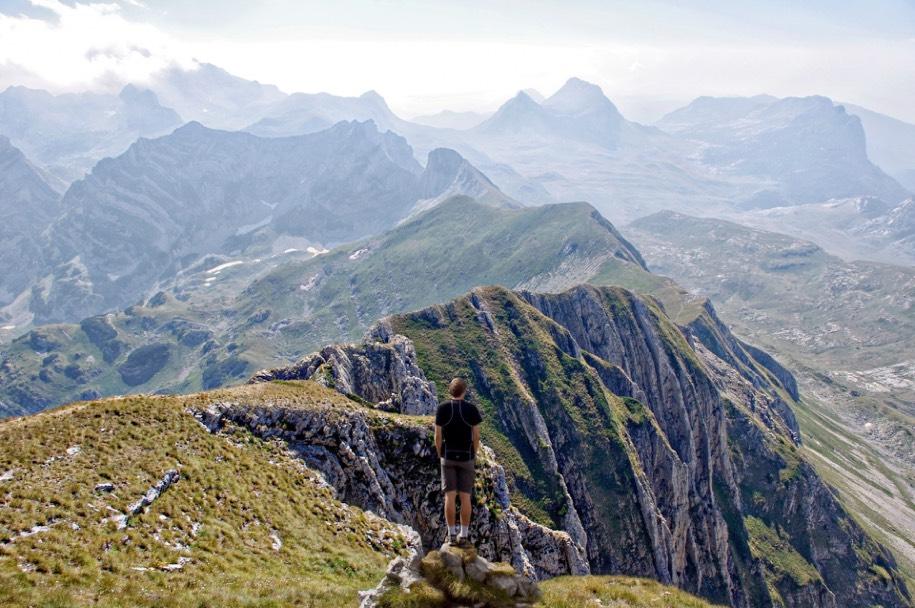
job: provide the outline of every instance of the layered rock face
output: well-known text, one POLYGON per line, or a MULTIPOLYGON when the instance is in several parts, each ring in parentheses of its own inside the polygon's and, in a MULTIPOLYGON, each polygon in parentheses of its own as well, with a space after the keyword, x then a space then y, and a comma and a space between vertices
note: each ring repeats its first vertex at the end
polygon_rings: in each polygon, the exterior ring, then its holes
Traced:
POLYGON ((433 381, 464 374, 487 415, 484 438, 505 465, 512 502, 539 522, 566 532, 586 550, 591 572, 635 574, 655 578, 732 606, 803 605, 904 605, 908 596, 890 555, 862 532, 796 450, 796 425, 788 407, 792 384, 789 374, 764 357, 755 357, 708 314, 704 330, 675 327, 657 303, 617 288, 578 287, 561 294, 543 295, 487 287, 449 304, 387 320, 393 330, 413 339, 422 368, 433 381))

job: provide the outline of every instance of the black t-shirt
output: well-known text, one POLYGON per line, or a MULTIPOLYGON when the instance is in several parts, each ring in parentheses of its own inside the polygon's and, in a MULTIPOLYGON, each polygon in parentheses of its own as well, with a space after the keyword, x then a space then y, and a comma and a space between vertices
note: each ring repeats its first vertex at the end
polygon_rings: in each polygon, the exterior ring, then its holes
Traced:
POLYGON ((463 400, 448 400, 439 404, 436 415, 435 425, 441 426, 445 449, 459 451, 472 451, 472 427, 478 425, 482 422, 482 417, 476 405, 463 400))

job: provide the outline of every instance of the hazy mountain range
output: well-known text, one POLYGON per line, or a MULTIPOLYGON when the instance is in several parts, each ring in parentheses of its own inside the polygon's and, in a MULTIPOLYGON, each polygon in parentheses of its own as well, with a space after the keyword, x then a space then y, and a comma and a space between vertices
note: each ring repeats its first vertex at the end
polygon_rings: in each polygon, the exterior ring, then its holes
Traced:
POLYGON ((90 170, 101 158, 121 154, 139 137, 157 136, 171 131, 182 123, 181 117, 171 108, 162 106, 153 92, 128 85, 117 95, 89 93, 72 93, 53 95, 45 91, 19 87, 9 87, 0 94, 0 134, 4 135, 30 159, 64 182, 72 182, 90 170))
MULTIPOLYGON (((663 118, 653 128, 626 120, 598 86, 573 78, 547 99, 533 91, 521 92, 491 115, 472 115, 463 123, 422 119, 413 123, 396 116, 373 90, 357 97, 282 92, 276 87, 236 77, 215 66, 203 63, 193 70, 169 68, 147 84, 149 91, 128 85, 119 95, 77 94, 56 95, 12 86, 0 96, 0 131, 36 165, 66 181, 58 190, 87 172, 100 158, 120 154, 138 137, 166 134, 183 121, 195 120, 211 128, 241 129, 266 137, 302 135, 323 130, 340 121, 372 120, 381 131, 391 130, 405 138, 421 163, 434 148, 453 148, 492 180, 508 197, 533 203, 587 200, 613 221, 621 222, 667 208, 703 215, 716 214, 752 224, 754 210, 875 196, 894 209, 909 195, 903 185, 912 166, 911 126, 852 105, 852 111, 823 97, 777 99, 767 96, 744 98, 701 98, 663 118)), ((896 229, 872 233, 867 244, 857 245, 858 237, 837 227, 847 238, 840 253, 882 259, 898 251, 911 260, 911 242, 894 236, 896 229)), ((814 218, 801 213, 791 225, 828 248, 828 236, 815 230, 822 224, 837 224, 830 217, 814 218)))
MULTIPOLYGON (((490 115, 446 112, 409 121, 395 115, 376 91, 353 97, 285 92, 205 64, 193 70, 168 69, 143 87, 128 85, 117 95, 45 92, 11 86, 0 98, 0 416, 28 414, 72 400, 121 394, 189 392, 240 383, 265 366, 283 370, 265 379, 318 380, 373 410, 397 408, 397 399, 374 398, 401 381, 418 388, 423 371, 439 381, 460 370, 499 418, 484 432, 505 472, 500 505, 528 519, 511 520, 566 557, 535 568, 552 573, 579 568, 652 576, 731 605, 905 605, 904 577, 915 577, 911 418, 915 212, 911 192, 911 125, 822 97, 700 98, 649 126, 628 120, 598 86, 573 77, 551 96, 523 90, 490 115), (591 444, 617 458, 613 476, 601 474, 591 444), (845 540, 830 545, 816 525, 836 521, 826 534, 845 540), (817 474, 839 489, 843 508, 817 474), (469 357, 479 364, 463 370, 452 363, 469 357), (898 264, 842 260, 831 253, 898 264), (363 343, 325 345, 359 338, 374 325, 363 343), (744 223, 795 236, 751 230, 744 223), (871 536, 894 550, 898 564, 871 536), (353 387, 376 384, 369 396, 353 387)), ((350 481, 339 494, 360 509, 376 507, 350 481)), ((243 427, 251 413, 223 412, 243 427)), ((364 458, 388 458, 377 444, 364 458)))
POLYGON ((38 322, 73 320, 131 304, 147 296, 203 257, 226 255, 272 255, 291 248, 316 250, 381 232, 413 213, 455 194, 469 194, 490 205, 520 205, 500 192, 494 184, 452 150, 433 150, 424 170, 403 138, 390 132, 380 133, 372 122, 342 122, 324 131, 295 137, 262 138, 245 133, 212 130, 194 122, 155 140, 140 139, 119 157, 101 161, 88 176, 74 183, 59 201, 21 154, 9 149, 19 169, 4 175, 11 191, 7 204, 30 216, 30 240, 41 245, 24 265, 13 259, 4 279, 5 304, 16 303, 7 313, 15 324, 30 315, 38 322))

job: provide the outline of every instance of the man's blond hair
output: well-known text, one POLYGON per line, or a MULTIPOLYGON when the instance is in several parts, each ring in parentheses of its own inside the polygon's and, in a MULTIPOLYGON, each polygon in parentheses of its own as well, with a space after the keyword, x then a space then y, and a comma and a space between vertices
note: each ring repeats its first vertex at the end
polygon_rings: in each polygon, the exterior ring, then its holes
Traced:
POLYGON ((456 377, 451 380, 449 387, 449 393, 452 398, 459 399, 465 395, 467 387, 467 383, 462 378, 456 377))

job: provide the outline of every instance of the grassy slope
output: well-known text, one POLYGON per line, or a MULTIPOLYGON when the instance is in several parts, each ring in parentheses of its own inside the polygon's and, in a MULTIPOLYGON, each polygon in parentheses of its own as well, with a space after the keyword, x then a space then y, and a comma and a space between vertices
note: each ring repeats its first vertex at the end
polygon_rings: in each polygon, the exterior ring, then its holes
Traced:
POLYGON ((264 442, 240 430, 229 436, 210 434, 184 409, 219 399, 293 401, 304 407, 320 402, 355 408, 353 403, 314 383, 257 385, 180 397, 137 396, 77 404, 0 424, 0 473, 10 471, 13 478, 0 482, 0 594, 6 606, 336 606, 357 604, 357 590, 373 587, 401 540, 393 526, 338 503, 282 445, 264 442), (106 519, 141 496, 171 468, 179 469, 182 478, 122 531, 106 519), (183 557, 191 559, 181 570, 166 572, 160 568, 183 557), (95 485, 106 481, 116 485, 111 494, 95 492, 95 485), (20 534, 43 524, 50 528, 27 537, 20 534), (78 453, 68 455, 67 449, 79 446, 78 453), (276 549, 274 533, 283 543, 276 549))
POLYGON ((546 608, 578 608, 604 606, 611 606, 621 608, 712 608, 712 604, 675 588, 669 587, 648 579, 614 576, 588 576, 586 577, 560 577, 546 582, 541 585, 544 596, 540 605, 546 608))
POLYGON ((632 277, 647 275, 625 241, 587 204, 575 203, 514 210, 496 209, 457 197, 380 236, 340 248, 317 258, 293 261, 266 273, 258 271, 268 263, 248 263, 184 278, 180 287, 157 306, 137 305, 107 318, 125 346, 116 358, 106 363, 102 352, 77 325, 54 325, 35 330, 44 340, 33 341, 30 334, 3 348, 0 372, 0 413, 24 413, 14 405, 31 399, 30 411, 79 397, 91 390, 103 395, 159 391, 186 392, 245 380, 256 369, 284 364, 327 343, 355 338, 380 316, 419 308, 455 297, 480 284, 499 284, 512 287, 539 277, 556 288, 566 288, 599 272, 617 272, 632 277), (147 382, 134 386, 125 384, 117 370, 132 349, 151 342, 169 345, 169 362, 147 382), (212 343, 188 343, 170 322, 176 318, 211 334, 212 343), (66 368, 74 364, 82 370, 75 378, 67 375, 66 368))
MULTIPOLYGON (((511 287, 556 270, 571 257, 586 262, 605 259, 620 251, 630 260, 614 258, 619 265, 634 266, 634 272, 643 272, 626 250, 628 246, 610 226, 593 216, 595 210, 584 202, 520 209, 495 209, 462 197, 450 200, 379 237, 344 247, 305 263, 284 266, 251 285, 239 299, 239 308, 247 314, 265 306, 272 310, 272 320, 288 317, 294 322, 275 338, 303 349, 343 338, 354 338, 381 316, 415 309, 451 299, 478 285, 497 284, 511 287)), ((264 336, 249 332, 252 341, 264 336)))
POLYGON ((681 284, 712 298, 723 319, 739 334, 775 355, 798 375, 803 399, 793 407, 804 435, 803 451, 822 476, 841 492, 842 500, 875 537, 893 549, 911 586, 915 580, 915 471, 902 456, 911 453, 915 432, 914 390, 902 383, 876 390, 870 379, 838 372, 875 369, 905 360, 915 351, 915 309, 905 303, 915 292, 915 273, 909 269, 865 262, 847 263, 795 238, 753 230, 727 222, 664 213, 639 220, 628 231, 655 271, 674 277, 681 284), (877 426, 871 430, 863 426, 867 421, 877 426))

